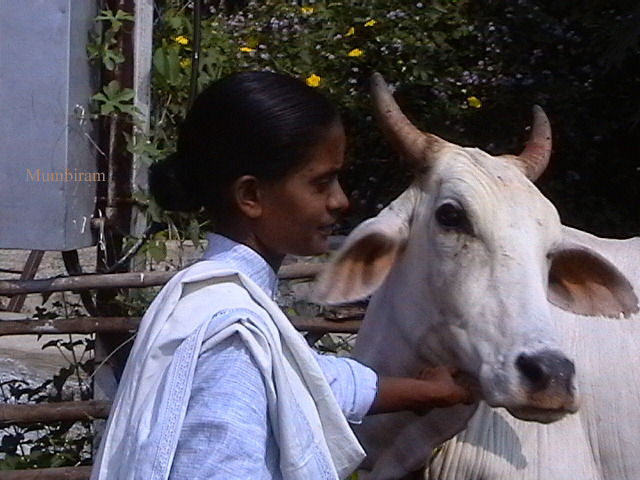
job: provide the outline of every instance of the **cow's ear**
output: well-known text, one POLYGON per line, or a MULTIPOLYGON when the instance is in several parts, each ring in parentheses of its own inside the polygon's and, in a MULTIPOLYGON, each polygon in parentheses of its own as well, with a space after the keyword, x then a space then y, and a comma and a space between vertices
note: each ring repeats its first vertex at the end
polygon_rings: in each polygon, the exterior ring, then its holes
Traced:
POLYGON ((323 304, 335 304, 351 302, 366 298, 381 286, 399 254, 404 248, 409 235, 411 213, 415 204, 416 193, 411 188, 374 217, 365 221, 356 227, 347 238, 342 246, 317 279, 311 294, 311 301, 323 304))
POLYGON ((587 316, 626 317, 639 311, 638 299, 630 282, 614 265, 602 256, 594 251, 581 245, 571 245, 558 249, 550 254, 551 263, 549 274, 549 283, 548 298, 551 303, 567 311, 587 316))

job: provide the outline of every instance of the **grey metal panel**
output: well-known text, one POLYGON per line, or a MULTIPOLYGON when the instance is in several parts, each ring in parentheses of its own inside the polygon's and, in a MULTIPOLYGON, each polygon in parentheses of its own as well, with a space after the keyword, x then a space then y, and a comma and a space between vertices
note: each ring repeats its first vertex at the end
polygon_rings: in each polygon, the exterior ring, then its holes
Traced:
POLYGON ((49 250, 67 250, 89 246, 93 243, 90 225, 95 203, 96 179, 95 152, 90 141, 91 125, 88 119, 89 100, 93 92, 90 67, 86 55, 86 45, 96 12, 94 0, 0 0, 0 248, 15 248, 49 250), (80 115, 83 111, 86 117, 83 123, 80 115))

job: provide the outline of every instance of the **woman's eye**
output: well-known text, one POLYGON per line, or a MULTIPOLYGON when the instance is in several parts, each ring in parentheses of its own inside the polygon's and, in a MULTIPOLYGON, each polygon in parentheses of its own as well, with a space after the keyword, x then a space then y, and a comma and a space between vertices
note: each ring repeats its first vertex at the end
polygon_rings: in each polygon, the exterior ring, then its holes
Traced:
POLYGON ((459 205, 449 202, 450 203, 445 203, 437 208, 435 214, 435 218, 440 225, 448 229, 465 230, 469 230, 469 223, 464 209, 459 205))
POLYGON ((327 188, 328 186, 332 185, 335 180, 336 182, 337 176, 331 176, 329 177, 325 177, 318 179, 314 181, 314 185, 319 189, 327 188))

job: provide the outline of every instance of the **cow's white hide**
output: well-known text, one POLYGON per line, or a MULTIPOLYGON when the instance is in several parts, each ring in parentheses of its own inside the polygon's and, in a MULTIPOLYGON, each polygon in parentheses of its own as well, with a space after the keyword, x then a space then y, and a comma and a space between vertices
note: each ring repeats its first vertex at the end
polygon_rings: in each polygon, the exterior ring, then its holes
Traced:
MULTIPOLYGON (((329 303, 354 300, 373 294, 357 340, 354 356, 384 376, 416 376, 424 367, 442 364, 455 366, 479 382, 483 399, 493 407, 505 407, 518 418, 543 422, 556 421, 577 409, 573 362, 560 339, 552 303, 573 312, 614 316, 638 311, 638 300, 625 276, 595 250, 564 237, 557 211, 531 182, 545 168, 550 150, 550 128, 545 115, 537 110, 531 141, 521 156, 492 156, 478 149, 461 147, 416 130, 399 110, 381 78, 377 78, 378 113, 392 142, 416 163, 417 176, 413 184, 375 218, 363 222, 349 236, 316 285, 316 299, 329 303)), ((397 479, 422 467, 434 447, 463 429, 477 406, 462 405, 445 409, 435 409, 424 415, 407 412, 370 416, 356 430, 368 454, 362 478, 397 479)))
MULTIPOLYGON (((560 341, 564 349, 575 360, 581 394, 581 407, 578 413, 549 425, 518 421, 504 412, 482 404, 470 421, 466 430, 447 442, 434 458, 425 478, 432 480, 548 480, 640 480, 640 315, 636 314, 628 318, 587 317, 556 309, 552 312, 560 332, 560 341)), ((603 239, 567 227, 563 234, 572 241, 585 245, 601 254, 615 265, 630 279, 638 292, 640 284, 640 238, 624 240, 603 239)))

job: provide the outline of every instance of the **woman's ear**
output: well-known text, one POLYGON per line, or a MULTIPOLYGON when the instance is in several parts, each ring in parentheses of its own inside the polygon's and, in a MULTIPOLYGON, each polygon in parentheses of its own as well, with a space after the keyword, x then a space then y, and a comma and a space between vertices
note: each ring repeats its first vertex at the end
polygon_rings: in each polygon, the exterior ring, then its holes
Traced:
POLYGON ((257 218, 262 214, 263 208, 260 200, 260 196, 258 190, 258 180, 253 176, 247 174, 236 179, 232 185, 232 199, 238 209, 245 215, 250 218, 257 218))

